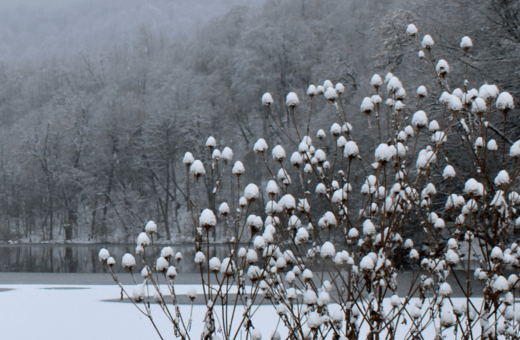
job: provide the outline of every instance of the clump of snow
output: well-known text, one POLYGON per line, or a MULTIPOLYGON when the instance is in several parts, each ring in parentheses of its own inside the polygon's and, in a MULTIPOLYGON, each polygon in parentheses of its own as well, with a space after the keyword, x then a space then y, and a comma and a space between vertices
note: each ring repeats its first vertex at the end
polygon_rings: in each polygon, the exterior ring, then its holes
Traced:
POLYGON ((513 144, 510 149, 510 156, 514 158, 516 158, 520 157, 520 140, 513 143, 513 144))
POLYGON ((335 253, 336 253, 334 245, 330 242, 328 242, 328 241, 324 243, 321 248, 321 257, 325 259, 326 258, 330 258, 334 257, 335 253))
POLYGON ((492 139, 488 141, 487 146, 488 150, 492 151, 496 151, 498 150, 498 146, 496 140, 492 139))
POLYGON ((232 169, 232 174, 239 176, 245 173, 245 168, 242 162, 240 161, 236 161, 232 169))
POLYGON ((124 269, 131 270, 135 267, 136 263, 134 256, 128 253, 127 253, 123 256, 122 261, 122 265, 124 269))
POLYGON ((338 95, 337 91, 332 87, 328 87, 330 88, 327 88, 324 94, 325 98, 330 101, 333 101, 337 99, 338 95))
POLYGON ((266 106, 270 106, 273 102, 273 99, 270 93, 266 92, 262 97, 262 104, 266 106))
POLYGON ((110 256, 110 254, 108 250, 104 248, 103 248, 98 252, 99 261, 103 262, 107 261, 110 256))
POLYGON ((233 152, 231 148, 227 147, 225 147, 222 152, 222 157, 225 162, 228 162, 232 160, 233 158, 233 152))
POLYGON ((142 245, 140 246, 145 247, 147 246, 151 243, 150 240, 148 236, 145 232, 141 232, 138 236, 137 240, 137 244, 142 245))
POLYGON ((150 220, 146 225, 145 227, 145 231, 150 234, 157 233, 157 227, 154 221, 150 220))
POLYGON ((253 201, 259 198, 259 190, 256 184, 251 183, 247 185, 244 190, 244 197, 249 201, 253 201))
POLYGON ((426 49, 430 49, 435 43, 433 39, 430 35, 426 35, 423 37, 422 44, 421 42, 422 47, 426 49))
POLYGON ((289 107, 294 107, 299 104, 299 100, 297 95, 295 92, 291 92, 287 95, 286 100, 286 105, 289 107))
POLYGON ((393 76, 388 82, 387 87, 387 89, 388 93, 394 93, 396 92, 403 87, 399 79, 398 78, 393 76))
POLYGON ((326 137, 326 134, 324 130, 323 129, 319 129, 317 132, 317 135, 316 135, 318 139, 322 139, 326 137))
POLYGON ((201 264, 206 262, 206 258, 203 252, 199 251, 195 254, 194 262, 198 264, 201 264))
POLYGON ((382 102, 382 98, 378 95, 372 95, 370 98, 374 105, 378 104, 382 102))
POLYGON ((485 84, 480 87, 479 92, 479 97, 487 101, 496 98, 499 94, 499 90, 497 86, 495 85, 491 85, 485 84))
POLYGON ((199 219, 199 223, 200 227, 207 228, 215 227, 217 223, 215 215, 211 209, 204 209, 201 214, 199 219))
POLYGON ((195 160, 191 166, 190 167, 190 174, 195 177, 197 178, 206 174, 205 169, 203 163, 199 160, 195 160))
POLYGON ((312 280, 314 276, 311 270, 307 269, 305 269, 302 274, 303 279, 306 281, 312 280))
POLYGON ((133 289, 132 293, 132 297, 135 302, 139 302, 144 300, 144 296, 145 292, 144 291, 145 281, 141 284, 136 285, 133 289))
POLYGON ((446 328, 452 327, 455 323, 456 322, 455 318, 450 310, 442 310, 441 314, 440 325, 446 328))
POLYGON ((413 125, 417 128, 421 128, 429 126, 428 125, 428 118, 425 112, 421 110, 415 112, 412 119, 412 125, 413 125))
POLYGON ((183 163, 188 166, 189 166, 194 162, 194 158, 192 154, 190 152, 186 152, 183 159, 183 163))
POLYGON ((493 282, 492 287, 495 292, 504 292, 509 290, 509 284, 507 280, 504 276, 500 276, 493 282))
POLYGON ((225 202, 224 202, 220 204, 219 208, 219 212, 220 214, 225 216, 225 215, 229 214, 230 210, 230 209, 229 205, 225 202))
POLYGON ((169 266, 169 262, 163 257, 159 257, 156 262, 156 270, 159 272, 163 272, 167 270, 169 266))
POLYGON ((423 98, 427 96, 428 94, 427 88, 424 86, 422 85, 418 87, 417 92, 418 97, 423 98))
POLYGON ((450 69, 449 65, 446 60, 442 59, 440 60, 439 60, 436 66, 436 70, 438 75, 442 77, 449 73, 450 69))
POLYGON ((294 197, 290 194, 285 194, 287 195, 282 196, 278 203, 283 209, 288 210, 292 210, 296 208, 296 202, 294 197))
POLYGON ((281 145, 278 145, 274 147, 272 151, 272 156, 274 160, 280 162, 287 157, 284 149, 281 145))
POLYGON ((371 256, 367 255, 363 257, 360 263, 360 267, 362 271, 371 271, 374 269, 375 265, 375 263, 371 256))
POLYGON ((374 107, 374 103, 372 101, 370 97, 365 97, 362 102, 360 109, 362 113, 369 114, 373 111, 374 107))
POLYGON ((329 80, 328 79, 324 81, 323 86, 326 91, 329 88, 333 87, 333 83, 329 80))
POLYGON ((233 261, 228 257, 222 261, 221 270, 221 274, 231 275, 232 274, 235 272, 236 268, 234 261, 233 261))
POLYGON ((366 236, 371 236, 375 234, 376 230, 374 225, 370 219, 368 219, 364 221, 363 226, 363 234, 366 236))
POLYGON ((290 162, 292 166, 298 167, 302 165, 303 163, 303 158, 299 152, 293 152, 292 156, 291 154, 290 162))
POLYGON ((468 49, 473 47, 473 44, 471 38, 467 36, 464 36, 461 40, 460 47, 465 51, 469 50, 468 49))
POLYGON ((307 92, 306 92, 308 96, 312 97, 318 94, 317 89, 315 85, 311 84, 312 85, 309 85, 307 92))
POLYGON ((487 110, 487 106, 485 100, 479 97, 477 97, 473 102, 471 108, 472 113, 476 114, 480 114, 485 112, 487 110))
POLYGON ((413 37, 418 31, 417 27, 413 24, 409 24, 407 27, 406 32, 408 35, 413 37))
POLYGON ((267 142, 263 138, 259 138, 255 144, 254 143, 254 148, 253 148, 255 152, 260 153, 265 152, 268 148, 267 142))
POLYGON ((195 288, 194 287, 190 287, 192 288, 189 288, 186 294, 187 294, 187 295, 190 299, 192 301, 197 297, 197 293, 195 288))
POLYGON ((447 165, 444 169, 443 174, 444 179, 450 179, 455 177, 456 175, 455 169, 451 165, 447 165))
POLYGON ((212 159, 217 160, 217 161, 221 159, 221 154, 220 150, 216 149, 212 152, 212 159))
POLYGON ((510 109, 514 109, 514 100, 511 94, 507 92, 502 92, 498 97, 496 102, 496 106, 498 110, 506 111, 510 109))
POLYGON ((338 94, 344 93, 345 92, 345 88, 343 84, 342 83, 338 83, 335 85, 335 89, 338 94))
POLYGON ((221 262, 218 257, 214 257, 210 259, 209 263, 209 267, 212 272, 219 272, 221 267, 221 262))
POLYGON ((304 303, 308 305, 312 305, 317 303, 317 299, 318 299, 316 294, 312 289, 308 289, 304 292, 303 297, 304 303))
POLYGON ((208 138, 206 142, 206 147, 211 148, 215 148, 217 145, 217 143, 214 137, 212 136, 208 137, 208 138))
POLYGON ((430 132, 434 132, 439 130, 440 128, 440 127, 437 121, 436 120, 432 120, 429 124, 429 127, 428 128, 430 132))
POLYGON ((371 86, 373 86, 377 88, 383 84, 381 77, 380 78, 379 74, 374 74, 371 79, 371 83, 370 81, 371 86))
POLYGON ((462 110, 462 103, 460 99, 456 96, 454 95, 450 95, 448 99, 448 108, 451 110, 455 112, 462 110))
POLYGON ((376 148, 375 153, 375 157, 376 161, 381 162, 388 162, 397 154, 397 150, 393 146, 389 146, 385 143, 382 143, 376 148))
POLYGON ((265 240, 262 236, 256 236, 254 240, 254 245, 255 249, 259 251, 264 249, 267 245, 266 241, 265 240))
POLYGON ((505 170, 501 170, 497 175, 494 182, 498 186, 505 184, 507 184, 510 182, 510 178, 508 172, 505 170))
POLYGON ((353 158, 358 156, 359 154, 359 149, 357 145, 354 141, 348 141, 344 146, 344 156, 349 158, 353 158))
POLYGON ((177 276, 177 272, 176 267, 172 266, 169 266, 168 271, 167 269, 166 275, 169 279, 173 280, 177 276))
POLYGON ((453 292, 450 284, 446 282, 445 282, 441 284, 439 288, 439 294, 445 297, 447 297, 451 295, 452 293, 453 292))
POLYGON ((161 252, 161 256, 167 259, 168 259, 174 255, 174 253, 173 249, 169 246, 162 248, 161 252))

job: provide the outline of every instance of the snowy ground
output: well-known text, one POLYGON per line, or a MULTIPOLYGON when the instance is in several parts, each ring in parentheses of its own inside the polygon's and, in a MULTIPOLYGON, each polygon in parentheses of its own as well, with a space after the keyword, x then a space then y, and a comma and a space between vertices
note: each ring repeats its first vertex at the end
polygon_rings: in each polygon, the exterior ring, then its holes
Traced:
MULTIPOLYGON (((22 339, 61 340, 77 340, 81 339, 90 340, 103 339, 114 340, 123 339, 127 340, 136 339, 159 339, 148 319, 139 313, 131 303, 106 302, 101 300, 118 299, 120 291, 116 285, 95 285, 91 286, 71 285, 0 285, 0 314, 1 340, 22 339)), ((158 306, 152 306, 154 319, 166 339, 175 339, 171 325, 163 315, 158 306)), ((192 339, 200 339, 202 319, 205 309, 204 305, 194 306, 192 335, 192 339)), ((262 313, 262 317, 255 321, 257 325, 263 329, 270 329, 278 320, 277 315, 272 313, 262 313)), ((183 294, 189 289, 190 285, 182 285, 177 288, 178 294, 183 294)), ((184 314, 189 315, 189 306, 185 306, 184 314)), ((261 307, 268 308, 270 312, 273 307, 261 307)))
MULTIPOLYGON (((118 299, 120 291, 116 285, 47 285, 8 284, 0 286, 0 322, 2 335, 0 339, 9 340, 13 339, 70 340, 86 339, 90 340, 103 339, 115 340, 120 339, 159 339, 148 319, 139 313, 131 303, 107 302, 102 300, 118 299)), ((261 306, 253 320, 254 326, 261 330, 264 339, 268 340, 278 321, 278 317, 271 306, 261 306)), ((171 325, 163 315, 158 305, 152 306, 154 318, 165 339, 175 339, 171 325)), ((192 339, 199 339, 202 328, 202 320, 206 307, 197 304, 194 308, 193 328, 190 333, 192 339)), ((193 285, 177 285, 177 294, 184 294, 193 285)), ((423 335, 425 339, 433 339, 435 335, 434 329, 430 328, 423 335)), ((183 306, 183 315, 189 315, 189 306, 183 306)), ((453 337, 453 331, 447 331, 448 339, 453 337)), ((474 302, 478 304, 482 300, 477 298, 474 302)), ((280 330, 283 339, 286 335, 280 330)), ((242 314, 240 310, 238 315, 242 314)))

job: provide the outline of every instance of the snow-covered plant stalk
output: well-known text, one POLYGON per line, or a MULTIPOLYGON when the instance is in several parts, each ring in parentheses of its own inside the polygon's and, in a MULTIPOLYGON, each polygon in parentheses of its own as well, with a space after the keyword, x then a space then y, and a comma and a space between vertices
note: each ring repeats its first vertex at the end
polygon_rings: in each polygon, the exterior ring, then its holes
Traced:
MULTIPOLYGON (((240 178, 247 169, 241 161, 234 162, 230 175, 237 185, 237 197, 221 203, 218 212, 202 208, 197 195, 193 201, 196 255, 194 260, 200 267, 201 282, 206 308, 202 338, 259 340, 263 334, 255 325, 254 314, 266 312, 259 304, 268 301, 280 319, 272 333, 271 339, 416 339, 441 339, 450 332, 460 339, 515 339, 520 332, 519 319, 514 303, 519 278, 510 272, 519 268, 520 248, 512 238, 520 220, 516 206, 520 203, 520 195, 514 191, 520 170, 520 141, 511 144, 507 136, 507 116, 514 108, 513 96, 494 85, 483 84, 477 91, 466 79, 449 81, 450 65, 444 60, 435 60, 432 51, 436 42, 427 34, 418 44, 426 75, 433 78, 437 88, 418 87, 415 96, 408 96, 399 78, 390 73, 383 79, 378 75, 373 76, 370 83, 374 90, 361 101, 360 111, 368 120, 372 142, 360 142, 366 140, 349 121, 341 97, 345 86, 327 81, 322 85, 308 87, 309 116, 300 116, 300 100, 294 91, 287 95, 286 104, 293 119, 305 127, 292 132, 282 128, 272 115, 273 97, 267 92, 261 99, 276 125, 285 134, 293 149, 290 158, 283 145, 275 145, 270 152, 266 140, 258 139, 253 149, 264 161, 269 177, 241 187, 240 178), (332 125, 329 134, 319 128, 315 138, 309 136, 313 102, 321 97, 331 106, 340 121, 332 125), (209 256, 209 230, 223 225, 227 231, 228 256, 223 259, 209 256), (460 145, 452 141, 460 141, 468 154, 469 165, 458 160, 460 145), (258 210, 261 196, 269 198, 261 217, 251 213, 258 210), (503 117, 503 130, 494 127, 495 116, 503 117), (402 269, 409 269, 407 279, 400 279, 402 269), (477 286, 482 300, 474 299, 477 286), (435 93, 440 93, 440 99, 429 99, 435 93), (261 195, 259 185, 265 188, 265 196, 261 195), (415 248, 412 239, 422 242, 415 248), (329 157, 324 150, 334 150, 329 157), (453 298, 455 289, 460 298, 453 298), (461 87, 452 89, 458 81, 461 87)), ((153 222, 149 222, 145 233, 139 234, 136 252, 141 258, 144 283, 137 283, 133 294, 127 294, 139 310, 153 321, 145 290, 153 287, 160 307, 172 322, 176 336, 190 340, 191 316, 181 315, 175 293, 176 272, 172 249, 166 246, 158 259, 153 247, 153 222), (170 295, 162 295, 159 280, 166 282, 170 295)), ((211 136, 206 144, 212 155, 212 169, 218 169, 218 162, 232 163, 233 151, 226 147, 221 154, 211 136)), ((187 152, 184 160, 188 174, 198 181, 206 172, 203 164, 187 152)), ((213 184, 215 197, 226 174, 225 165, 213 184)), ((108 252, 102 249, 100 255, 117 281, 108 252)), ((133 255, 126 254, 122 265, 131 271, 135 265, 133 255)), ((466 54, 472 46, 471 38, 463 37, 461 47, 466 54)), ((418 30, 411 24, 406 31, 415 41, 418 30)))

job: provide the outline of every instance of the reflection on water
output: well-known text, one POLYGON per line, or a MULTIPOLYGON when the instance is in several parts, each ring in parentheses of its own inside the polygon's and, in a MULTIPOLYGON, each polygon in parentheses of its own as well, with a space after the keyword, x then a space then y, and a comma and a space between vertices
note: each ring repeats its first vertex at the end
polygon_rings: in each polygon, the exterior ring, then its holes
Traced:
MULTIPOLYGON (((98 261, 98 253, 100 249, 104 247, 108 249, 117 262, 114 268, 116 272, 122 272, 126 271, 121 267, 121 262, 122 256, 126 253, 134 254, 136 245, 24 245, 0 245, 0 272, 44 272, 67 273, 107 273, 105 265, 98 261)), ((185 260, 181 260, 176 266, 179 273, 199 273, 199 266, 194 263, 195 245, 180 245, 172 247, 175 252, 181 252, 185 260)), ((210 254, 209 258, 216 256, 222 259, 229 253, 228 249, 226 245, 212 245, 210 248, 210 254)), ((157 258, 162 246, 156 247, 157 258)), ((137 269, 140 270, 139 259, 135 257, 138 262, 137 269)), ((148 252, 148 257, 152 253, 148 252)))

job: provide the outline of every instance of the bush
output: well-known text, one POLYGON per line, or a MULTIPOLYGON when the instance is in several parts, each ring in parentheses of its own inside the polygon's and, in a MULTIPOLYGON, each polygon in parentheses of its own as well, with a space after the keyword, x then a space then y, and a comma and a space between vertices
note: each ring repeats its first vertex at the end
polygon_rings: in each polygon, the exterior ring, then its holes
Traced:
MULTIPOLYGON (((196 232, 196 263, 200 265, 201 281, 207 308, 202 339, 234 339, 244 331, 246 339, 258 340, 262 335, 252 319, 255 312, 264 313, 266 307, 257 310, 255 304, 267 298, 281 320, 271 338, 279 340, 281 327, 287 339, 347 338, 402 339, 443 338, 449 331, 461 339, 513 338, 520 333, 514 305, 518 276, 508 273, 519 266, 520 248, 513 240, 515 228, 520 222, 516 206, 520 201, 520 195, 513 190, 519 173, 520 141, 509 143, 507 118, 514 108, 513 96, 494 85, 483 84, 478 91, 463 79, 461 88, 451 90, 449 79, 450 65, 444 60, 434 60, 432 53, 435 43, 427 34, 418 44, 422 47, 419 57, 438 87, 429 92, 442 93, 438 100, 430 98, 426 86, 419 86, 415 96, 408 96, 400 80, 389 72, 384 80, 377 74, 371 78, 373 94, 362 101, 359 111, 368 119, 369 134, 358 133, 348 121, 342 99, 343 85, 327 81, 321 86, 310 85, 307 92, 308 101, 327 100, 342 124, 333 124, 328 132, 317 130, 315 139, 309 136, 312 108, 309 104, 309 117, 297 111, 300 101, 296 93, 288 93, 286 102, 290 115, 301 120, 290 132, 274 119, 293 153, 289 156, 282 145, 275 145, 269 156, 267 141, 259 138, 253 149, 264 162, 270 177, 261 179, 268 201, 261 216, 254 215, 264 197, 257 184, 240 185, 240 177, 248 167, 237 160, 230 175, 237 184, 237 196, 221 204, 218 212, 199 206, 198 183, 206 171, 203 164, 188 153, 183 160, 196 187, 191 196, 193 227, 196 232), (219 225, 226 227, 229 253, 225 259, 209 258, 209 233, 219 225), (398 297, 399 274, 403 269, 414 270, 404 297, 398 297), (475 287, 481 288, 482 301, 474 299, 475 287), (230 287, 235 287, 236 295, 230 295, 230 287), (502 129, 495 127, 498 121, 503 123, 502 129), (453 299, 455 289, 461 298, 453 299), (235 313, 239 305, 244 313, 235 313)), ((154 246, 155 223, 149 222, 138 238, 136 254, 140 256, 144 281, 129 294, 111 270, 115 262, 103 248, 99 259, 106 263, 116 282, 138 308, 153 321, 145 287, 150 286, 157 292, 155 299, 172 322, 177 337, 190 338, 191 317, 181 315, 175 292, 176 263, 182 256, 167 246, 153 263, 147 260, 157 256, 154 246), (159 289, 161 276, 166 282, 171 296, 163 295, 159 289)), ((214 184, 215 196, 233 157, 231 149, 217 150, 215 140, 210 136, 207 145, 215 169, 223 163, 222 173, 214 184)), ((132 272, 137 261, 128 253, 123 259, 123 266, 132 272)), ((271 117, 272 96, 267 92, 261 99, 271 117)), ((470 38, 462 37, 461 48, 467 54, 473 45, 470 38)), ((410 38, 416 40, 417 29, 411 24, 406 31, 410 38)), ((187 294, 193 302, 195 292, 187 294)))

